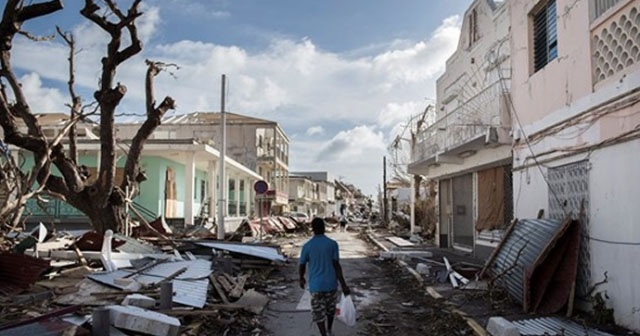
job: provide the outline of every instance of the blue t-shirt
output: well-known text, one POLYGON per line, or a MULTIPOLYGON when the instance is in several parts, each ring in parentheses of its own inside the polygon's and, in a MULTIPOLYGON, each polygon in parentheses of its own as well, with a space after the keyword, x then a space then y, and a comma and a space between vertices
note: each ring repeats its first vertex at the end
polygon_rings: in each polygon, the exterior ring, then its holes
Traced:
POLYGON ((301 252, 300 261, 301 265, 308 263, 308 269, 309 279, 308 286, 310 292, 325 292, 337 290, 337 278, 333 262, 339 260, 339 251, 338 244, 333 240, 323 235, 316 235, 306 243, 304 245, 301 252))

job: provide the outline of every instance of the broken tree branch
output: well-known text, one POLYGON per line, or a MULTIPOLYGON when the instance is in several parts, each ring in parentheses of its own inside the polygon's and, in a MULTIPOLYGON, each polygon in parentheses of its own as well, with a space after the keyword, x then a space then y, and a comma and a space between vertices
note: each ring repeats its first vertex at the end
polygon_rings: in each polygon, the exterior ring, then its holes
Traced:
MULTIPOLYGON (((73 34, 68 32, 63 32, 57 25, 56 29, 59 35, 66 43, 69 48, 68 60, 69 64, 69 72, 68 89, 71 97, 70 114, 71 119, 76 118, 74 117, 82 112, 82 99, 77 94, 74 87, 75 83, 75 40, 73 34)), ((69 129, 69 158, 73 164, 77 164, 78 160, 76 133, 76 128, 75 124, 69 129)))
POLYGON ((104 0, 108 7, 120 20, 116 23, 109 22, 105 16, 100 16, 96 13, 101 8, 92 0, 85 0, 85 5, 80 13, 95 23, 112 37, 107 46, 107 54, 102 60, 102 72, 99 90, 93 95, 100 105, 100 116, 101 159, 96 183, 91 196, 96 198, 96 202, 105 208, 114 189, 115 177, 115 109, 126 93, 126 87, 119 83, 114 86, 116 72, 118 65, 140 52, 142 48, 142 44, 137 35, 137 31, 134 22, 141 14, 139 10, 140 0, 135 0, 131 5, 126 16, 119 10, 113 0, 104 0), (125 27, 128 30, 131 44, 123 50, 120 50, 122 39, 122 31, 125 27))
POLYGON ((154 77, 158 75, 166 65, 163 63, 146 60, 148 66, 145 83, 146 105, 147 118, 138 130, 132 141, 125 165, 124 171, 125 177, 120 188, 124 190, 128 186, 134 185, 142 181, 144 177, 140 170, 138 162, 145 142, 161 123, 164 114, 169 110, 175 108, 175 102, 172 98, 167 96, 159 106, 155 106, 153 82, 154 77))

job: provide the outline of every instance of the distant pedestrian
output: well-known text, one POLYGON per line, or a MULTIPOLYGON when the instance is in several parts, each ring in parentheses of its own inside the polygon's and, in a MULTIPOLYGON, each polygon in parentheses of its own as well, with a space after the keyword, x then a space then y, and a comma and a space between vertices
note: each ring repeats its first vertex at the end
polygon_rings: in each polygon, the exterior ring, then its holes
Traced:
POLYGON ((347 209, 347 205, 343 203, 340 208, 340 213, 341 215, 339 220, 340 230, 341 231, 346 231, 347 223, 348 223, 347 214, 348 213, 347 209))
POLYGON ((309 277, 309 290, 311 294, 312 318, 317 325, 322 336, 330 335, 336 311, 337 295, 337 285, 339 280, 343 294, 346 296, 350 294, 350 290, 346 284, 339 260, 339 247, 336 241, 330 238, 325 235, 325 221, 321 218, 314 218, 311 224, 314 234, 312 238, 303 245, 300 257, 299 266, 299 277, 300 287, 305 289, 306 285, 305 275, 307 271, 307 264, 309 265, 308 269, 309 277))

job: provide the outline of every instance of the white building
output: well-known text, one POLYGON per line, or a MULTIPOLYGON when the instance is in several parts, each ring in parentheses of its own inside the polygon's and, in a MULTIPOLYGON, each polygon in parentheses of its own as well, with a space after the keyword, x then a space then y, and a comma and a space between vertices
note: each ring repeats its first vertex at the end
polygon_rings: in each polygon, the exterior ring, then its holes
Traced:
POLYGON ((447 61, 445 73, 437 80, 436 122, 418 134, 409 169, 410 174, 417 174, 438 181, 439 211, 436 238, 440 247, 451 247, 473 253, 480 257, 488 256, 500 240, 492 235, 506 228, 512 217, 511 186, 511 124, 509 107, 510 61, 509 7, 506 3, 489 0, 475 0, 466 11, 457 50, 447 61))

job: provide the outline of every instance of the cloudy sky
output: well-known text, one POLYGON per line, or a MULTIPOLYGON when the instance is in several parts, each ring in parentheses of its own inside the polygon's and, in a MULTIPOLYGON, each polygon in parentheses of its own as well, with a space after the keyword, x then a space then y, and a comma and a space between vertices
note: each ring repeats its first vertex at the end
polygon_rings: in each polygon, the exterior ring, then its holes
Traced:
MULTIPOLYGON (((471 0, 272 0, 143 0, 144 15, 137 21, 144 46, 143 52, 122 66, 116 79, 130 89, 117 113, 125 116, 143 113, 145 59, 178 64, 179 70, 158 77, 156 91, 158 99, 170 94, 179 106, 171 115, 190 113, 196 111, 220 111, 220 74, 226 74, 228 79, 227 111, 278 121, 290 138, 290 171, 326 171, 356 185, 369 194, 374 194, 382 181, 382 158, 387 152, 387 147, 410 116, 420 113, 435 99, 435 80, 442 73, 446 59, 456 48, 463 13, 471 0)), ((66 88, 67 74, 66 47, 60 39, 36 43, 18 36, 13 53, 13 61, 35 112, 66 112, 64 105, 69 100, 66 88)), ((78 45, 77 88, 88 102, 98 83, 101 56, 105 53, 105 34, 78 14, 82 0, 65 1, 65 10, 27 23, 23 29, 42 36, 54 34, 56 25, 74 33, 78 45)), ((124 5, 130 1, 118 1, 124 5)))

